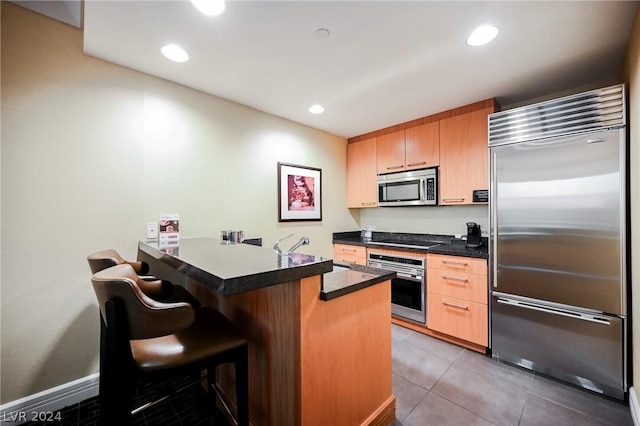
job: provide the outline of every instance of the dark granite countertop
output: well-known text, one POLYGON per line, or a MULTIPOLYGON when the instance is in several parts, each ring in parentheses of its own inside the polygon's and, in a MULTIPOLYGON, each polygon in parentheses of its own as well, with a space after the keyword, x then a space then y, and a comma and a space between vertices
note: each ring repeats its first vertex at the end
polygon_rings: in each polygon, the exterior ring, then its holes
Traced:
POLYGON ((341 265, 334 265, 333 271, 322 275, 322 286, 320 294, 320 298, 326 301, 334 299, 396 277, 396 273, 391 271, 363 266, 355 265, 351 265, 348 267, 341 265))
POLYGON ((347 232, 339 232, 333 234, 333 243, 355 245, 370 248, 392 249, 411 252, 449 255, 488 259, 487 237, 482 237, 482 245, 476 248, 466 247, 464 240, 457 239, 452 236, 446 235, 379 232, 373 232, 371 240, 366 240, 361 237, 361 231, 351 231, 347 232), (407 246, 415 241, 431 242, 437 244, 427 248, 422 248, 407 246), (389 241, 399 246, 388 246, 389 241))
POLYGON ((139 250, 183 273, 187 276, 226 296, 262 288, 333 271, 332 260, 316 256, 297 253, 277 253, 274 249, 245 244, 225 243, 213 238, 187 238, 180 240, 179 247, 167 252, 160 249, 153 243, 139 242, 139 250))

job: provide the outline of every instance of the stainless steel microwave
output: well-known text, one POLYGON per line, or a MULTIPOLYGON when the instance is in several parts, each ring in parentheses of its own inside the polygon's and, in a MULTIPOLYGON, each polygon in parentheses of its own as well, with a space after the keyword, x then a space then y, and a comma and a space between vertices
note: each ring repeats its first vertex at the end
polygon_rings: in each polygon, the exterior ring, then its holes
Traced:
POLYGON ((382 207, 397 206, 406 206, 437 205, 437 168, 426 169, 379 175, 377 180, 378 188, 378 205, 382 207))

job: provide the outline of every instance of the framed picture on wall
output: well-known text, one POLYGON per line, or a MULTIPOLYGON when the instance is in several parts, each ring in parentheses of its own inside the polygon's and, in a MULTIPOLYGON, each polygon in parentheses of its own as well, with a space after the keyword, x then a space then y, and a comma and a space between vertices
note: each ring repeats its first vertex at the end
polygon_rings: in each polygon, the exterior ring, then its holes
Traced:
POLYGON ((278 222, 295 221, 322 221, 322 200, 321 177, 321 169, 279 162, 278 165, 278 222))

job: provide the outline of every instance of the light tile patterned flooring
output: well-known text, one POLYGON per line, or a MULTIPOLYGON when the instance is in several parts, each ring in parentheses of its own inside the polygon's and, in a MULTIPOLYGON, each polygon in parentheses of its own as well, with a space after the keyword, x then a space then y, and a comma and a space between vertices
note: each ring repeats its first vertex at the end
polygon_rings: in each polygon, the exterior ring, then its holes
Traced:
POLYGON ((611 400, 571 386, 560 383, 525 370, 498 362, 489 357, 393 324, 392 328, 393 344, 393 392, 396 397, 396 420, 393 426, 462 426, 466 425, 571 426, 605 425, 626 426, 633 425, 628 405, 611 400))

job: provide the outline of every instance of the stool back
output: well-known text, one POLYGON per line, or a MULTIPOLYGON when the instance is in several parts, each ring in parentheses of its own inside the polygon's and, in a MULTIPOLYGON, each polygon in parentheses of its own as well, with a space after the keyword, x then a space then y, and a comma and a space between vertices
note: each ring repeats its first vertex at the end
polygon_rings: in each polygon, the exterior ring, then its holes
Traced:
POLYGON ((144 294, 137 284, 138 276, 132 266, 128 264, 120 264, 95 273, 91 279, 93 288, 96 295, 104 324, 109 327, 106 305, 108 301, 116 299, 122 301, 128 325, 129 339, 144 339, 169 335, 185 329, 194 321, 195 312, 191 305, 185 302, 169 303, 158 302, 144 294))
POLYGON ((87 258, 92 274, 93 274, 107 268, 122 264, 127 264, 131 265, 137 274, 146 274, 149 270, 149 266, 145 262, 137 261, 136 262, 128 261, 121 257, 117 251, 113 249, 106 249, 94 253, 88 256, 87 258))

